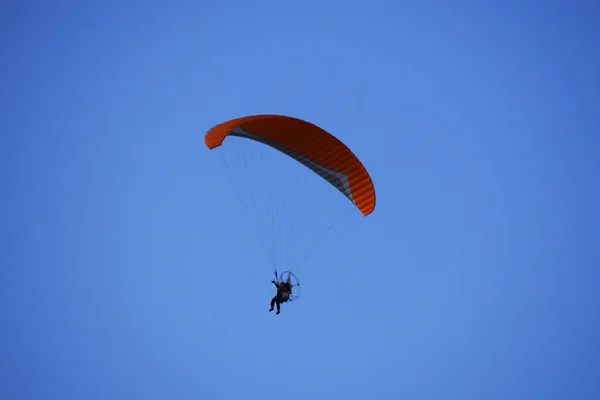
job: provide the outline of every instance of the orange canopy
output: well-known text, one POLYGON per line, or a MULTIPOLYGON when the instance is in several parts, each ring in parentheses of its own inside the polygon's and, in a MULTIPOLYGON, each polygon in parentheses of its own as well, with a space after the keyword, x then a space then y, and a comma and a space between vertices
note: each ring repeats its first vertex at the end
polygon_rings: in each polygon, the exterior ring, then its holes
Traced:
POLYGON ((373 212, 376 202, 375 192, 373 183, 367 171, 359 160, 346 145, 329 133, 313 124, 293 117, 274 115, 256 115, 238 118, 219 124, 208 131, 205 137, 206 146, 211 150, 221 145, 227 136, 233 136, 242 137, 260 142, 278 150, 293 158, 312 170, 335 187, 354 203, 359 210, 366 216, 373 212))

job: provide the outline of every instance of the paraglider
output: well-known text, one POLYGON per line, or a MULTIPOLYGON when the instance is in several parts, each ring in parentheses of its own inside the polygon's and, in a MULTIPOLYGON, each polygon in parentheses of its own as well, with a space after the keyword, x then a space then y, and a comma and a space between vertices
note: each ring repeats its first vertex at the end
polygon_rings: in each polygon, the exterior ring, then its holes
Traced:
MULTIPOLYGON (((273 149, 298 162, 327 182, 351 202, 354 208, 367 217, 374 211, 376 203, 375 189, 369 173, 353 152, 341 141, 323 129, 309 122, 293 117, 278 115, 253 115, 230 120, 217 125, 208 131, 205 137, 205 145, 212 150, 221 146, 227 138, 240 138, 245 141, 250 141, 271 150, 262 158, 282 163, 268 168, 258 168, 252 158, 250 147, 243 147, 240 161, 227 160, 223 166, 240 167, 240 172, 233 175, 230 182, 238 178, 240 186, 247 186, 240 193, 240 197, 249 197, 241 202, 253 210, 248 214, 257 218, 258 234, 270 256, 277 280, 278 257, 295 256, 295 248, 302 238, 296 236, 296 232, 310 231, 304 227, 312 221, 312 214, 318 207, 331 205, 331 209, 325 212, 323 219, 330 218, 344 207, 339 204, 326 201, 328 194, 324 189, 314 188, 319 184, 303 176, 293 180, 290 167, 285 160, 278 161, 276 156, 272 154, 273 149), (310 190, 318 193, 309 195, 307 190, 292 191, 284 201, 278 202, 274 198, 288 193, 288 186, 305 182, 310 190), (281 182, 266 177, 267 172, 281 174, 281 182), (288 221, 294 213, 301 214, 295 222, 288 221), (286 240, 293 245, 280 245, 276 242, 286 240), (254 173, 259 183, 253 183, 250 177, 254 173), (306 200, 298 200, 306 191, 306 200), (274 216, 281 209, 282 216, 274 216), (309 202, 316 203, 309 206, 309 202)), ((277 305, 277 315, 281 304, 298 298, 299 285, 296 276, 287 270, 285 280, 272 281, 277 287, 278 291, 271 303, 271 310, 277 305)), ((319 222, 315 224, 317 233, 328 232, 327 224, 319 222)), ((307 241, 318 243, 321 236, 307 233, 307 241)), ((294 258, 293 263, 300 264, 307 256, 294 258)))
POLYGON ((279 278, 279 280, 274 280, 270 281, 277 287, 277 293, 271 300, 269 312, 273 311, 276 304, 277 309, 276 314, 280 314, 280 305, 283 303, 294 301, 298 299, 300 295, 300 285, 298 280, 294 274, 286 270, 279 278))

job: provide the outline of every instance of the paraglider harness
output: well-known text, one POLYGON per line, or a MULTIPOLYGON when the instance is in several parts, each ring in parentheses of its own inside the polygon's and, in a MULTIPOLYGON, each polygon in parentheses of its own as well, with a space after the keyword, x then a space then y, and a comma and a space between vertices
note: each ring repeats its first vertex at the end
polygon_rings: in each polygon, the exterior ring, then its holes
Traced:
POLYGON ((281 301, 282 303, 287 302, 290 300, 291 294, 291 286, 289 282, 283 282, 278 284, 277 291, 277 295, 281 301))
POLYGON ((300 294, 300 284, 296 276, 292 273, 288 271, 283 272, 280 276, 275 270, 275 278, 276 278, 273 282, 277 288, 276 299, 281 303, 291 302, 292 301, 297 300, 300 294))
POLYGON ((277 292, 275 298, 278 303, 285 303, 289 301, 292 293, 291 292, 291 286, 289 282, 278 282, 275 280, 271 281, 277 288, 277 292))

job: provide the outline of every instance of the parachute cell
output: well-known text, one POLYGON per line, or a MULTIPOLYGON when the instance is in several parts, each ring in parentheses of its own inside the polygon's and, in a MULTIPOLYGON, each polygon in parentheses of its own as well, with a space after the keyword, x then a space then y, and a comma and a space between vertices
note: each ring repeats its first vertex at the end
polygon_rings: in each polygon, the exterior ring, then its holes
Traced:
POLYGON ((292 117, 277 115, 255 115, 235 119, 222 123, 212 128, 205 136, 205 143, 210 150, 222 145, 224 140, 229 136, 241 137, 265 144, 285 154, 306 166, 327 181, 348 198, 366 216, 373 212, 376 202, 375 192, 373 183, 368 173, 360 161, 345 144, 329 133, 314 124, 292 117))

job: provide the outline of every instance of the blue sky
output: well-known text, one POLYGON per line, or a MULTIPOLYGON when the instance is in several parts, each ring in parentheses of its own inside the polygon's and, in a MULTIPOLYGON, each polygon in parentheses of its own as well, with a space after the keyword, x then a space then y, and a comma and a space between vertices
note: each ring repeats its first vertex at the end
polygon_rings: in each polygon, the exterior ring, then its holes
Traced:
MULTIPOLYGON (((599 187, 600 97, 599 5, 594 2, 541 1, 297 2, 273 1, 137 2, 7 1, 0 8, 1 90, 2 240, 0 287, 0 398, 5 399, 367 399, 596 399, 600 397, 599 187), (379 199, 376 211, 366 219, 354 216, 349 228, 330 232, 297 272, 304 291, 300 301, 284 305, 281 316, 266 312, 274 292, 270 262, 260 248, 257 235, 220 164, 227 154, 208 151, 203 143, 204 132, 221 121, 256 113, 279 113, 307 119, 332 132, 354 150, 372 175, 379 199)), ((322 187, 316 178, 304 181, 328 199, 323 206, 340 210, 349 204, 322 187)), ((273 220, 282 221, 310 208, 300 201, 273 220)), ((291 243, 312 237, 299 224, 291 224, 291 243)), ((294 192, 283 184, 269 188, 274 193, 294 192)))

